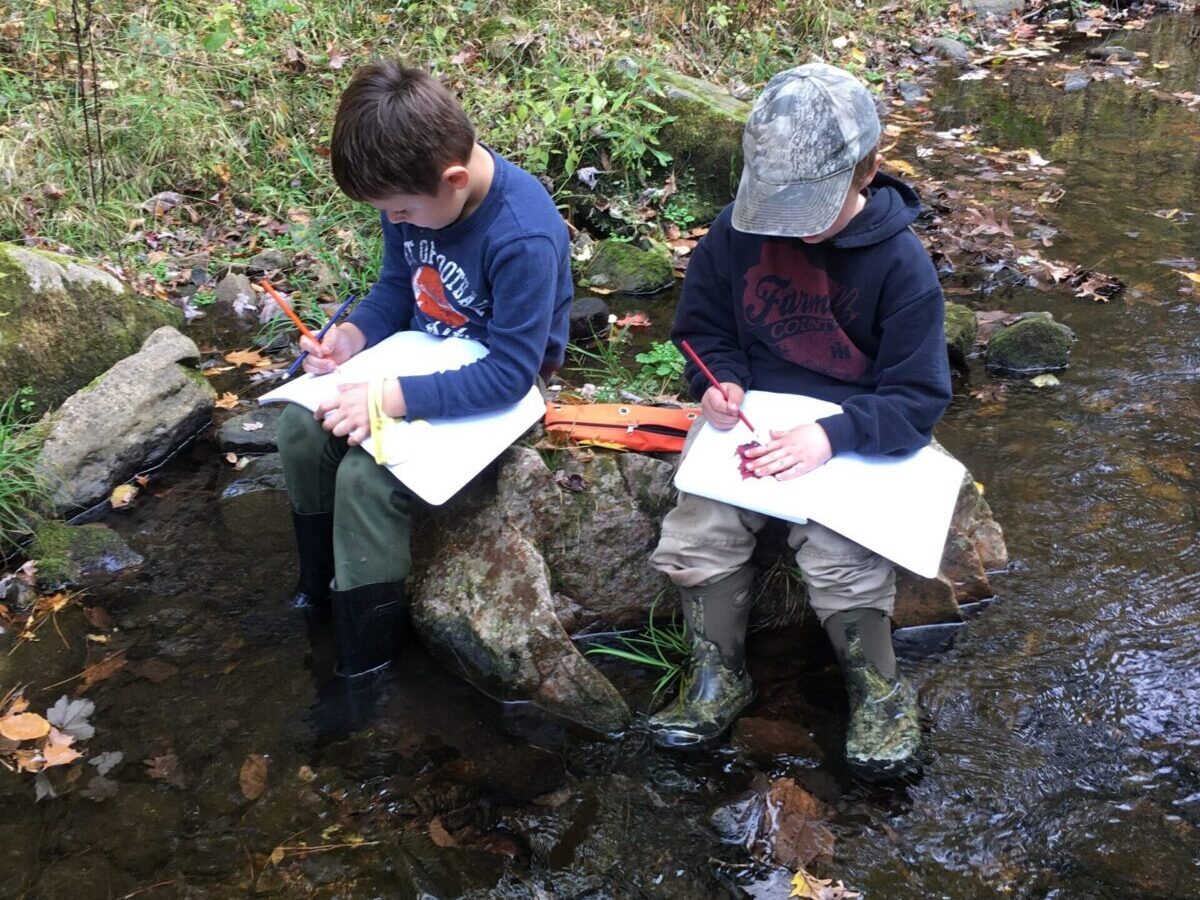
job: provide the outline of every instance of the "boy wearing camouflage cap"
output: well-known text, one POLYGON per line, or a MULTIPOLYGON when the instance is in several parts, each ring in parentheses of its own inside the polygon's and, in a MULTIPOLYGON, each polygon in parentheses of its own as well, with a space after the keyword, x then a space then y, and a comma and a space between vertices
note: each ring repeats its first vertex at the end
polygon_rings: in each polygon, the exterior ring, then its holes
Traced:
MULTIPOLYGON (((772 434, 769 442, 748 452, 753 475, 783 479, 798 478, 842 452, 902 456, 926 445, 951 396, 943 329, 944 303, 934 266, 909 226, 921 209, 914 190, 879 170, 879 120, 870 92, 848 72, 817 62, 788 70, 773 77, 755 103, 743 139, 745 165, 735 201, 720 214, 691 257, 672 333, 675 343, 687 340, 725 388, 728 400, 691 364, 685 373, 708 421, 720 430, 733 427, 746 389, 804 394, 840 404, 840 413, 772 434)), ((744 664, 744 641, 751 603, 751 553, 766 516, 713 500, 683 493, 668 515, 650 565, 668 575, 679 589, 693 647, 694 673, 684 696, 650 720, 655 743, 665 747, 706 747, 717 742, 754 695, 744 664)), ((789 537, 814 610, 832 642, 847 683, 851 709, 846 745, 847 761, 862 777, 891 778, 914 769, 920 738, 915 697, 898 676, 889 628, 895 593, 893 564, 816 522, 790 525, 789 537)))

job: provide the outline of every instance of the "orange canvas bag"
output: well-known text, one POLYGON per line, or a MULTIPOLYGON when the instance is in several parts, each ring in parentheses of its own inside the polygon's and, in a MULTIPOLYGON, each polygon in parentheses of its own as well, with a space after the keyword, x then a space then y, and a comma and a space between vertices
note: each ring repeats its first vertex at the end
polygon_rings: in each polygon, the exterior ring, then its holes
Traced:
POLYGON ((690 428, 700 415, 699 407, 678 408, 630 404, 569 404, 550 401, 547 405, 544 421, 547 431, 564 434, 577 443, 647 452, 680 452, 690 428))

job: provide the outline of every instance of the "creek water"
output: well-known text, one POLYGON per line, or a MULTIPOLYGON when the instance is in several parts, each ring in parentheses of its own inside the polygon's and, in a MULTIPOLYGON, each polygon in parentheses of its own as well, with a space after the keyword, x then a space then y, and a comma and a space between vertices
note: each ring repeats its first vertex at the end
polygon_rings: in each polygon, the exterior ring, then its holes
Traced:
MULTIPOLYGON (((655 752, 636 728, 618 741, 589 738, 480 696, 410 646, 380 728, 314 756, 295 740, 291 724, 312 700, 320 673, 302 628, 278 608, 295 575, 285 501, 275 492, 221 505, 216 499, 230 475, 212 443, 200 442, 155 478, 144 501, 107 518, 148 561, 133 581, 85 600, 107 609, 130 664, 88 693, 97 703, 90 752, 121 751, 117 795, 97 803, 76 791, 35 804, 30 779, 0 772, 0 896, 67 897, 738 897, 751 884, 762 898, 788 895, 743 847, 722 841, 711 824, 711 810, 737 798, 756 777, 790 776, 832 805, 835 858, 813 867, 875 898, 1200 898, 1200 573, 1196 497, 1200 419, 1200 295, 1165 260, 1200 253, 1200 190, 1200 120, 1196 111, 1115 80, 1066 95, 1050 69, 1030 68, 1005 81, 941 79, 932 99, 936 128, 972 127, 983 145, 1034 148, 1061 169, 1065 196, 1044 214, 1059 232, 1045 253, 1118 275, 1130 289, 1107 305, 1012 285, 956 299, 980 309, 1050 310, 1080 337, 1059 386, 1040 389, 1013 379, 1004 404, 982 403, 969 393, 990 382, 977 361, 960 378, 938 437, 980 480, 1007 537, 1012 564, 992 577, 998 600, 969 619, 946 650, 905 660, 926 709, 927 765, 918 780, 881 791, 857 785, 836 762, 845 704, 828 661, 767 635, 750 652, 764 659, 758 714, 794 719, 815 735, 811 747, 763 761, 731 752, 685 758, 655 752), (239 787, 239 772, 251 753, 267 759, 266 790, 252 802, 239 787), (176 785, 156 778, 142 760, 174 756, 176 785)), ((1168 91, 1200 91, 1195 19, 1166 15, 1120 41, 1172 65, 1153 74, 1168 91)), ((49 685, 80 672, 87 626, 80 615, 61 615, 63 636, 20 647, 0 664, 3 680, 49 685)), ((947 284, 975 287, 987 273, 963 268, 947 284)), ((32 693, 36 709, 67 688, 32 693)))

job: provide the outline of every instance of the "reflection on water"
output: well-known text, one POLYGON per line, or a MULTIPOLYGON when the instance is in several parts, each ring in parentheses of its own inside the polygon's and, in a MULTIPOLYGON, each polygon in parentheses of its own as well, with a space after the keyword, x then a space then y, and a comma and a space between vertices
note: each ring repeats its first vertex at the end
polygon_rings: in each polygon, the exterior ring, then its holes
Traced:
MULTIPOLYGON (((1020 289, 967 299, 979 308, 1050 309, 1081 337, 1059 387, 1040 390, 1018 381, 1000 415, 982 416, 964 381, 938 437, 984 482, 1014 562, 995 582, 1001 598, 969 621, 948 653, 912 663, 929 722, 929 760, 924 778, 902 790, 868 791, 847 781, 835 762, 842 703, 836 678, 826 672, 764 683, 762 704, 813 723, 818 742, 805 756, 775 761, 768 775, 789 775, 835 806, 836 857, 829 871, 874 898, 1104 898, 1200 896, 1200 568, 1196 507, 1200 300, 1162 260, 1200 253, 1200 217, 1159 218, 1155 210, 1200 211, 1200 116, 1139 89, 1111 81, 1065 95, 1039 70, 1001 81, 945 82, 934 100, 938 129, 972 125, 984 144, 1034 148, 1063 169, 1064 200, 1045 214, 1059 230, 1053 255, 1113 273, 1131 285, 1126 299, 1103 305, 1020 289)), ((278 496, 218 518, 212 510, 220 479, 206 445, 159 483, 161 496, 113 522, 149 561, 136 583, 104 599, 131 659, 168 661, 180 673, 157 683, 124 673, 97 692, 95 751, 125 752, 119 796, 100 805, 73 795, 32 807, 27 781, 0 781, 0 896, 161 896, 732 897, 745 851, 720 843, 707 823, 710 809, 746 787, 756 767, 735 756, 680 758, 653 752, 636 730, 618 742, 593 741, 480 697, 412 650, 379 733, 314 757, 289 738, 290 724, 314 695, 314 671, 325 665, 275 607, 292 567, 285 510, 278 496), (238 789, 238 769, 251 752, 269 759, 268 790, 252 803, 238 789), (141 761, 168 753, 180 759, 182 788, 150 779, 141 761), (297 856, 300 841, 342 849, 297 856), (287 851, 279 866, 267 858, 279 846, 287 851)), ((1200 65, 1185 17, 1165 17, 1124 39, 1173 64, 1159 76, 1168 90, 1200 90, 1200 65)), ((40 646, 41 684, 79 672, 83 625, 78 623, 69 649, 40 646)))

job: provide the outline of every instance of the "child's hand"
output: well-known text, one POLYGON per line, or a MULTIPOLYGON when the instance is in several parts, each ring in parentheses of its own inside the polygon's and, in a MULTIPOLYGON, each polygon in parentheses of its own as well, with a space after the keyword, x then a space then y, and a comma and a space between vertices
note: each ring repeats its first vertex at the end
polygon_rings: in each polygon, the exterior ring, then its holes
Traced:
POLYGON ((714 386, 709 387, 702 397, 701 404, 703 413, 706 420, 719 430, 727 430, 731 428, 739 421, 738 412, 744 397, 744 391, 739 384, 726 382, 722 384, 728 394, 729 400, 725 400, 718 388, 714 386))
POLYGON ((314 417, 321 422, 323 428, 336 436, 345 436, 351 446, 358 446, 370 435, 371 431, 367 397, 367 386, 364 382, 355 384, 343 384, 338 386, 339 394, 335 397, 320 404, 314 412, 314 417))
POLYGON ((302 350, 309 351, 303 365, 303 371, 317 375, 326 374, 333 371, 342 363, 361 350, 365 344, 365 338, 356 326, 350 324, 332 325, 319 345, 303 335, 299 342, 302 350))
POLYGON ((832 457, 832 450, 826 433, 820 425, 811 423, 788 430, 770 432, 772 440, 765 445, 747 450, 746 457, 752 461, 749 467, 756 476, 775 476, 779 481, 795 478, 821 466, 832 457))

